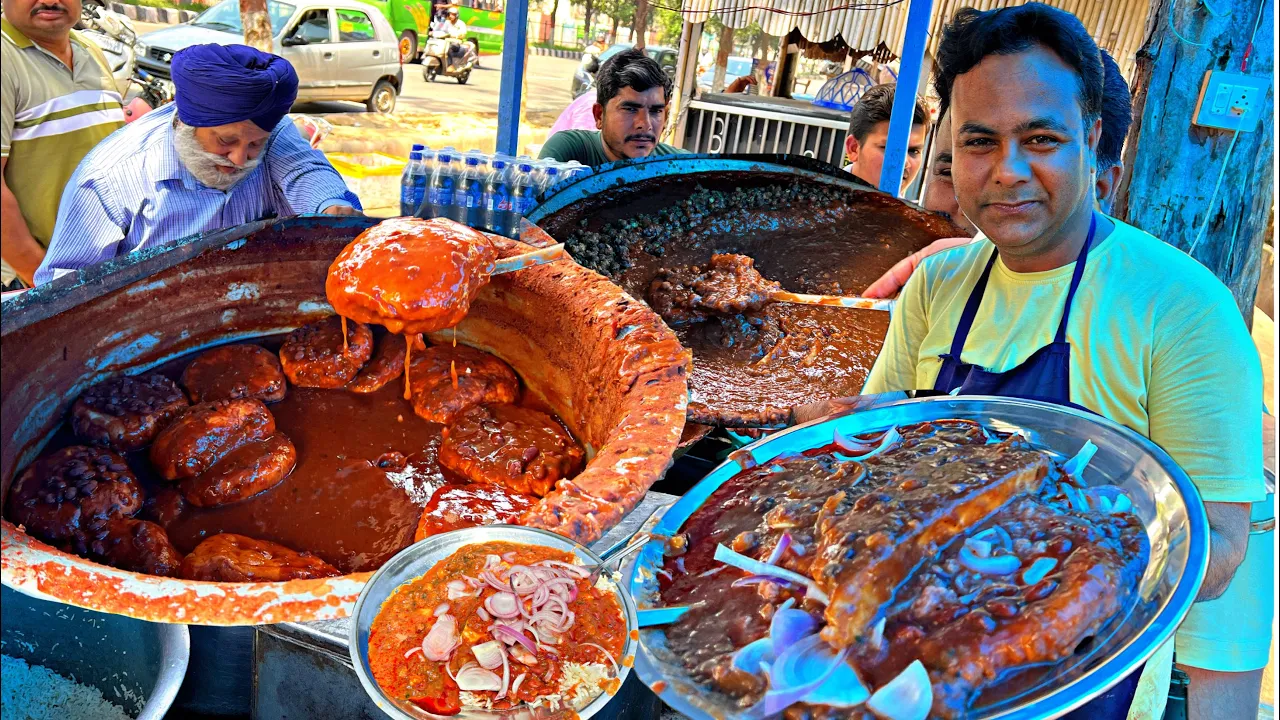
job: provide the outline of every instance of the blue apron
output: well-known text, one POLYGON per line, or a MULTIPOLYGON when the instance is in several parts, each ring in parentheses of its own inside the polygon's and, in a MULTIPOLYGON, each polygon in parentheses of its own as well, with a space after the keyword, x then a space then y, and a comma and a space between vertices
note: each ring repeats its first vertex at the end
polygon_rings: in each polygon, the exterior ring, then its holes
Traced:
MULTIPOLYGON (((992 372, 961 360, 962 352, 983 297, 990 273, 999 252, 994 252, 966 302, 949 352, 940 356, 942 363, 933 389, 938 392, 962 395, 990 395, 1038 400, 1094 412, 1070 401, 1070 343, 1065 339, 1073 300, 1080 284, 1090 247, 1094 239, 1097 223, 1095 214, 1091 220, 1089 233, 1077 259, 1058 328, 1053 342, 1037 350, 1018 366, 1003 372, 992 372)), ((1141 665, 1106 693, 1062 717, 1068 720, 1125 720, 1133 700, 1142 671, 1141 665)))

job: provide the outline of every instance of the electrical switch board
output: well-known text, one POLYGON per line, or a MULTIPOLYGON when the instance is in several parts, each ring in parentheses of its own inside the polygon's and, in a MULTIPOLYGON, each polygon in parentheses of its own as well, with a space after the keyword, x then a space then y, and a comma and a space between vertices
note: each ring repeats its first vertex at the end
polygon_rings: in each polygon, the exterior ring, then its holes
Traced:
POLYGON ((1266 95, 1270 85, 1269 78, 1222 71, 1211 71, 1206 73, 1192 123, 1202 127, 1222 129, 1241 132, 1255 131, 1266 102, 1266 95))

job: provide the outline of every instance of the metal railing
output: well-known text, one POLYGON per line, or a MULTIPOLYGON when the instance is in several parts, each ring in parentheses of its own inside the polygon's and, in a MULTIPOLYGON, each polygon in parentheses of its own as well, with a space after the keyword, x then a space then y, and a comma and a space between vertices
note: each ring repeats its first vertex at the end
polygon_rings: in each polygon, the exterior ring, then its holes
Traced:
POLYGON ((695 153, 728 154, 757 153, 780 153, 802 155, 840 166, 844 164, 844 143, 847 132, 847 123, 843 121, 803 116, 762 109, 752 109, 694 100, 688 105, 683 148, 695 153))

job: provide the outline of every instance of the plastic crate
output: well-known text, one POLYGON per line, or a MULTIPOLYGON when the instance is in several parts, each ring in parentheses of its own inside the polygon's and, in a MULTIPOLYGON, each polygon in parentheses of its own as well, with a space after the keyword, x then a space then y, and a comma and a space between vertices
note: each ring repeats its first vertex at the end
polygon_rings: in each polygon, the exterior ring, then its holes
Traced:
POLYGON ((359 197, 362 205, 366 210, 392 208, 398 213, 400 198, 400 179, 408 159, 379 152, 363 153, 326 153, 326 157, 343 178, 349 189, 359 197))
POLYGON ((868 73, 860 68, 854 68, 848 71, 830 79, 820 88, 812 103, 819 106, 836 110, 849 111, 859 100, 863 92, 874 85, 874 81, 868 73))

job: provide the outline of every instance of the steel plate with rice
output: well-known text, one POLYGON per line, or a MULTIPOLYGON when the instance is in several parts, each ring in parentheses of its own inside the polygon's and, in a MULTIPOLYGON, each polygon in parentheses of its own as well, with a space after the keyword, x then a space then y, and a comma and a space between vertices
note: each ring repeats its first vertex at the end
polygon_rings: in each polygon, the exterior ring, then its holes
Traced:
POLYGON ((600 559, 590 550, 561 536, 530 528, 498 525, 450 532, 429 538, 399 553, 372 577, 356 604, 350 644, 353 664, 367 693, 392 717, 545 718, 591 717, 618 691, 633 665, 638 631, 634 605, 623 589, 608 576, 591 577, 591 569, 600 559))

